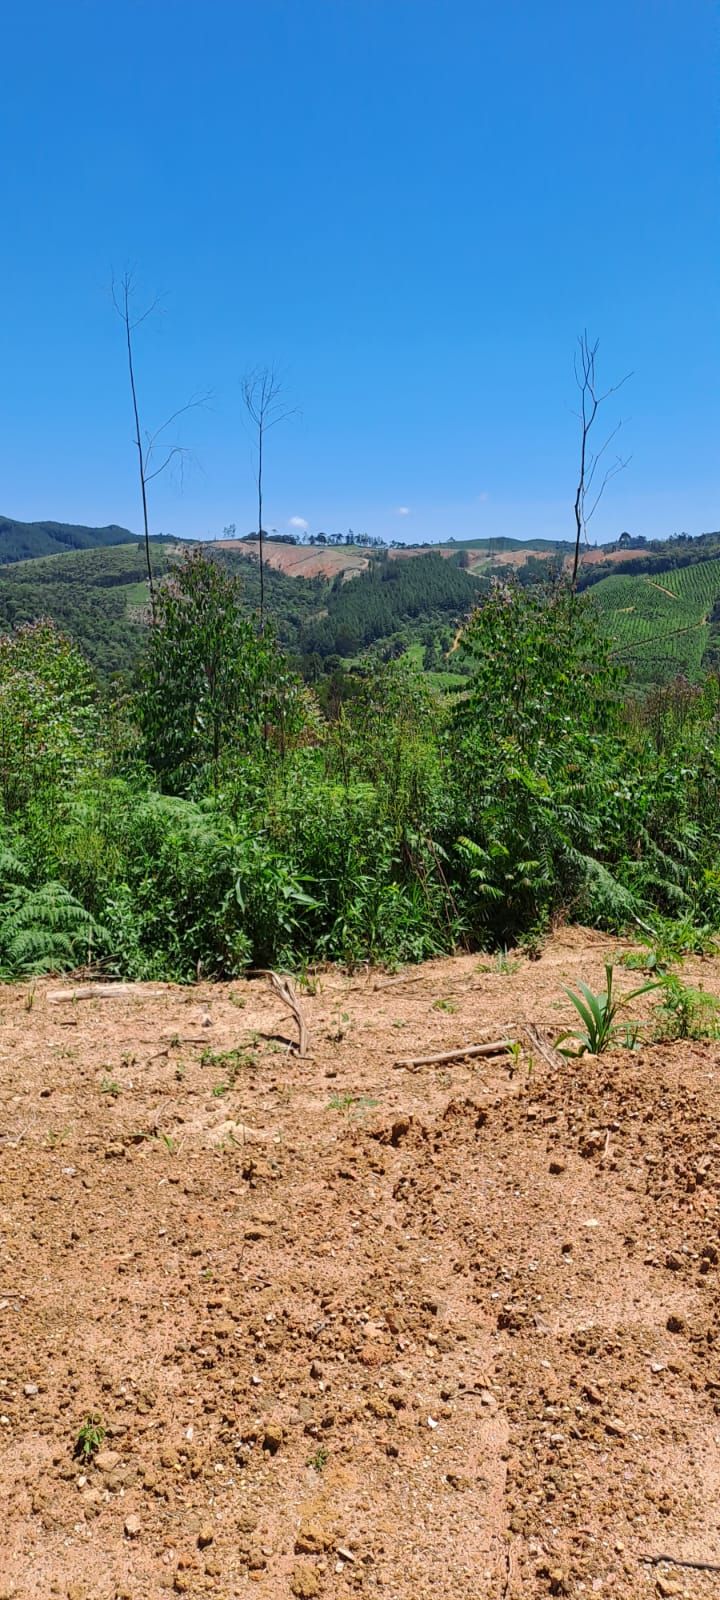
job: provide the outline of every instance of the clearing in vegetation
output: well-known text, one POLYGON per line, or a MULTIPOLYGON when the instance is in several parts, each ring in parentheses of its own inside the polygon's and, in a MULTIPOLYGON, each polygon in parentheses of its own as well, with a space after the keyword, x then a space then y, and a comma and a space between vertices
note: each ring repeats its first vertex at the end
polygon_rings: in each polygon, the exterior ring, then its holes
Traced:
MULTIPOLYGON (((538 1600, 549 1595, 716 1595, 720 1548, 716 1507, 718 1414, 718 1029, 669 1040, 652 992, 630 1004, 648 1042, 556 1064, 552 1043, 576 1019, 565 989, 603 991, 605 962, 615 963, 615 995, 638 988, 614 941, 577 930, 553 937, 539 961, 447 958, 394 978, 322 972, 300 991, 312 1052, 299 1060, 293 1018, 263 978, 189 989, 145 984, 102 999, 52 1000, 57 983, 5 988, 0 997, 3 1259, 0 1287, 0 1489, 5 1513, 0 1587, 15 1599, 154 1600, 165 1593, 222 1599, 374 1596, 408 1600, 538 1600), (396 1062, 502 1036, 507 1029, 518 1047, 487 1057, 405 1071, 396 1062)), ((719 960, 689 957, 678 977, 700 994, 720 990, 719 960)))
MULTIPOLYGON (((0 1583, 15 1600, 153 1600, 165 1591, 188 1596, 480 1600, 679 1592, 692 1572, 693 1595, 711 1595, 720 1558, 715 1502, 718 1424, 717 1074, 720 1069, 720 747, 717 679, 675 683, 633 700, 592 601, 557 588, 494 587, 461 634, 467 677, 456 696, 438 694, 412 661, 376 660, 304 680, 270 624, 260 628, 229 566, 196 550, 158 582, 155 626, 139 633, 136 674, 113 684, 50 620, 21 622, 0 640, 0 975, 0 1185, 5 1251, 0 1278, 0 1487, 6 1512, 0 1583), (573 918, 614 934, 556 930, 573 918)), ((354 579, 397 615, 416 604, 419 562, 354 579)), ((136 595, 135 551, 89 551, 101 576, 113 570, 136 595)), ((301 628, 358 620, 340 586, 301 628)), ((433 556, 439 611, 468 574, 433 556)))

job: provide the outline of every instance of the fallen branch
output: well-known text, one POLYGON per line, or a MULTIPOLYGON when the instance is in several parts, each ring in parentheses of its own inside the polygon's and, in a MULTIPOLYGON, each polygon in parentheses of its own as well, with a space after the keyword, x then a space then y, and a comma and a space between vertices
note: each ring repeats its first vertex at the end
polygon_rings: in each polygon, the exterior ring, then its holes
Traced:
POLYGON ((394 1067, 415 1071, 424 1066, 440 1065, 477 1057, 489 1057, 509 1053, 512 1042, 504 1039, 480 1044, 471 1044, 451 1050, 418 1057, 402 1058, 395 1061, 394 1067))
POLYGON ((72 989, 49 991, 46 997, 49 1003, 73 1002, 94 999, 109 999, 118 996, 139 995, 143 998, 157 998, 165 995, 167 990, 146 990, 136 984, 115 983, 103 984, 86 984, 72 989))
MULTIPOLYGON (((162 1035, 158 1037, 170 1046, 174 1047, 184 1044, 201 1044, 206 1045, 208 1042, 207 1036, 185 1036, 174 1034, 172 1035, 162 1035)), ((151 1039, 144 1037, 133 1041, 138 1044, 145 1044, 158 1042, 157 1036, 151 1039)))
POLYGON ((382 981, 376 981, 373 986, 374 992, 380 992, 397 986, 402 984, 415 983, 427 979, 428 975, 423 972, 412 974, 404 974, 382 981))
POLYGON ((720 1572, 720 1564, 674 1557, 666 1554, 658 1555, 644 1555, 637 1558, 640 1563, 656 1566, 664 1563, 694 1570, 714 1572, 720 1572))

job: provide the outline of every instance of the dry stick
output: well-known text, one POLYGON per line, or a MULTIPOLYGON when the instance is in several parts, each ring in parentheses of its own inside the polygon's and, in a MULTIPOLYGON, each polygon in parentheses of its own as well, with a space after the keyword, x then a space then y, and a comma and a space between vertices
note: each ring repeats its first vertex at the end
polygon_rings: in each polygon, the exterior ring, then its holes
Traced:
POLYGON ((402 1058, 395 1061, 394 1067, 415 1070, 428 1065, 439 1065, 476 1057, 486 1057, 508 1053, 511 1047, 510 1041, 504 1039, 480 1044, 467 1045, 451 1050, 418 1057, 402 1058))
POLYGON ((414 974, 403 974, 381 982, 376 982, 373 986, 374 992, 382 991, 402 984, 415 983, 423 980, 427 980, 427 975, 423 972, 414 974))
POLYGON ((554 1070, 565 1065, 564 1059, 555 1048, 546 1044, 542 1039, 538 1031, 533 1025, 523 1022, 520 1026, 520 1031, 524 1032, 532 1046, 543 1056, 546 1061, 554 1070))
POLYGON ((269 969, 255 969, 258 974, 266 977, 275 993, 291 1011, 297 1024, 299 1037, 298 1050, 299 1057, 303 1058, 308 1056, 310 1052, 310 1038, 308 1026, 295 988, 290 978, 286 976, 282 976, 269 969))
MULTIPOLYGON (((207 1044, 207 1036, 187 1036, 173 1035, 171 1036, 160 1036, 161 1040, 171 1046, 189 1043, 196 1044, 207 1044)), ((157 1035, 156 1038, 141 1038, 132 1042, 139 1044, 157 1043, 157 1035)))
POLYGON ((720 1564, 680 1558, 665 1554, 658 1555, 646 1555, 638 1557, 640 1564, 659 1565, 664 1563, 690 1569, 713 1572, 720 1572, 720 1564))
POLYGON ((106 999, 134 994, 140 995, 144 998, 155 998, 164 996, 168 990, 143 990, 137 984, 112 983, 110 984, 90 984, 66 990, 49 991, 46 997, 49 1003, 77 1001, 88 999, 106 999))

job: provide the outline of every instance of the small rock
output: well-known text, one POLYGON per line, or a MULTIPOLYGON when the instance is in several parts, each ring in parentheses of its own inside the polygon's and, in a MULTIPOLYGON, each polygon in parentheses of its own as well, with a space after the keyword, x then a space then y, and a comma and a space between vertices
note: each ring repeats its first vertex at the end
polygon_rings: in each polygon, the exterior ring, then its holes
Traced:
POLYGON ((666 1327, 669 1332, 678 1334, 684 1332, 686 1328, 686 1323, 684 1318, 680 1315, 673 1313, 668 1316, 666 1323, 666 1327))
POLYGON ((23 1386, 23 1394, 28 1398, 37 1396, 39 1392, 38 1384, 28 1383, 23 1386))
POLYGON ((472 1487, 472 1479, 465 1475, 449 1471, 446 1475, 446 1481, 448 1485, 458 1492, 462 1492, 468 1490, 472 1487))
POLYGON ((667 1269, 673 1271, 681 1271, 684 1264, 682 1257, 676 1252, 669 1252, 665 1259, 665 1264, 667 1269))
POLYGON ((141 1531, 141 1524, 138 1515, 131 1514, 125 1519, 124 1526, 124 1531, 126 1536, 131 1539, 137 1538, 141 1531))
POLYGON ((627 1430, 621 1421, 616 1418, 609 1418, 605 1423, 605 1430, 608 1435, 615 1437, 625 1437, 627 1430))
POLYGON ((551 1175, 558 1176, 562 1175, 566 1170, 566 1164, 558 1159, 552 1159, 549 1164, 549 1171, 551 1175))
POLYGON ((669 1597, 678 1596, 682 1593, 680 1585, 673 1580, 666 1578, 662 1576, 658 1576, 656 1582, 657 1593, 665 1600, 669 1600, 669 1597))
POLYGON ((97 1452, 94 1458, 94 1465, 102 1474, 109 1474, 116 1468, 120 1460, 120 1456, 119 1452, 109 1449, 104 1449, 97 1452))
POLYGON ((332 1540, 322 1524, 313 1520, 307 1520, 301 1524, 296 1537, 294 1548, 296 1554, 319 1554, 332 1547, 332 1540))
POLYGON ((290 1586, 292 1594, 299 1600, 312 1600, 320 1594, 320 1580, 318 1574, 312 1566, 297 1563, 293 1569, 290 1586))
POLYGON ((277 1422, 270 1422, 266 1425, 263 1438, 262 1445, 263 1450, 269 1454, 274 1455, 279 1451, 284 1439, 284 1430, 281 1424, 277 1422))
POLYGON ((321 1379, 323 1376, 323 1368, 317 1360, 313 1360, 310 1367, 310 1376, 315 1379, 321 1379))
POLYGON ((211 1524, 205 1523, 200 1526, 197 1536, 197 1544, 200 1549, 205 1549, 213 1542, 214 1536, 214 1530, 211 1524))

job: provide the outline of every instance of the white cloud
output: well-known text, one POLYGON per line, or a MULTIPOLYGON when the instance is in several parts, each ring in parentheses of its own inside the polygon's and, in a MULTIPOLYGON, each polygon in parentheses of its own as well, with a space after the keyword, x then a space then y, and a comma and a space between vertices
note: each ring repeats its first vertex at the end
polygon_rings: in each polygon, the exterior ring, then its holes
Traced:
POLYGON ((294 516, 289 519, 289 527, 301 531, 307 531, 309 526, 308 521, 302 517, 298 516, 294 516))
POLYGON ((411 509, 407 506, 398 506, 395 511, 395 514, 400 517, 405 517, 411 515, 411 509))

